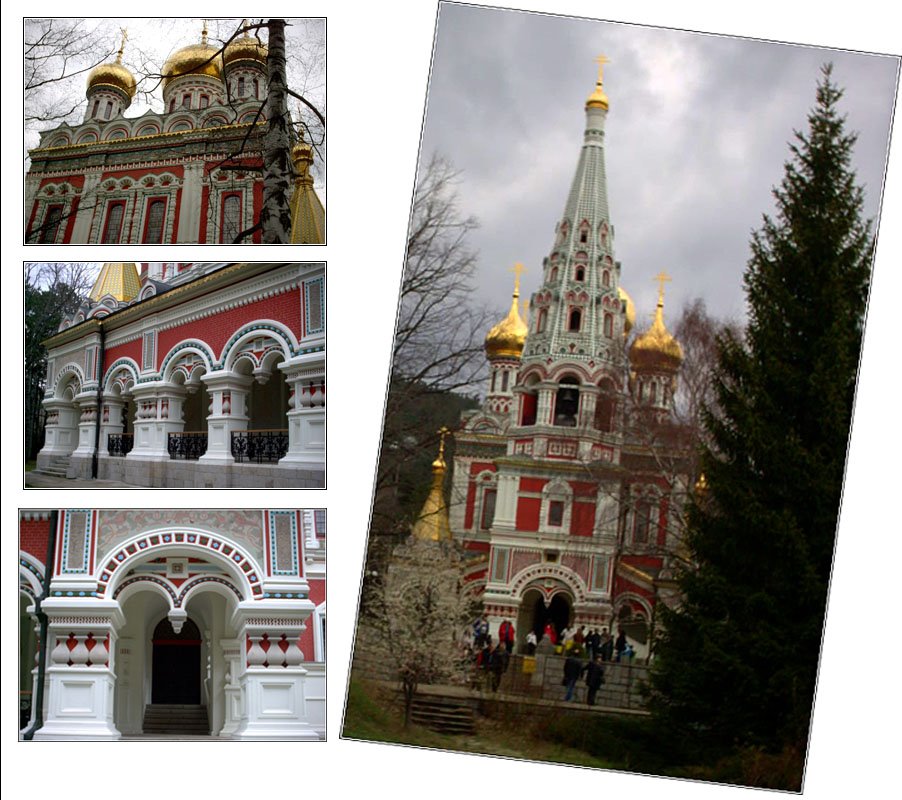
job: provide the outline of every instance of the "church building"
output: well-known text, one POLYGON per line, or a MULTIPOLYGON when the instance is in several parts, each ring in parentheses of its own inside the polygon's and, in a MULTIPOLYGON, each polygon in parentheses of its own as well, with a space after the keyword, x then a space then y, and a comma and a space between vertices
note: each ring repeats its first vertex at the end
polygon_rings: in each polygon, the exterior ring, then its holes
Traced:
POLYGON ((61 323, 58 332, 43 343, 48 352, 44 407, 46 415, 45 442, 37 457, 37 471, 69 478, 97 478, 150 487, 322 488, 325 484, 325 264, 317 263, 263 262, 221 263, 141 263, 105 263, 87 300, 61 323))
POLYGON ((317 740, 325 738, 326 511, 310 509, 77 509, 19 511, 20 738, 53 741, 117 740, 124 737, 215 737, 237 740, 317 740))
MULTIPOLYGON (((25 180, 25 243, 160 244, 189 243, 231 243, 257 225, 263 204, 263 150, 266 128, 267 46, 248 29, 223 48, 210 43, 205 25, 198 42, 177 50, 166 60, 159 80, 145 79, 162 91, 163 112, 148 110, 139 117, 125 117, 139 87, 134 74, 123 64, 124 38, 115 61, 94 67, 87 79, 85 119, 75 126, 65 123, 41 133, 39 146, 29 151, 30 167, 25 180)), ((314 159, 311 145, 299 139, 292 147, 291 244, 324 244, 326 216, 309 171, 314 159)), ((240 238, 241 243, 260 243, 260 229, 240 238)))
POLYGON ((604 157, 604 130, 609 108, 600 66, 597 86, 586 102, 584 138, 575 173, 549 256, 544 260, 540 287, 532 295, 529 323, 519 304, 520 265, 515 266, 516 278, 510 313, 487 334, 485 348, 490 372, 483 407, 466 414, 456 435, 450 508, 450 531, 470 554, 467 578, 474 593, 480 596, 494 635, 503 620, 513 621, 520 647, 531 629, 540 639, 549 622, 559 635, 565 627, 608 628, 613 635, 622 627, 641 655, 645 652, 657 602, 675 602, 674 564, 680 556, 679 534, 683 502, 689 482, 687 454, 671 411, 683 353, 664 323, 663 274, 653 325, 635 336, 635 307, 621 284, 621 263, 614 258, 614 228, 608 203, 604 157))

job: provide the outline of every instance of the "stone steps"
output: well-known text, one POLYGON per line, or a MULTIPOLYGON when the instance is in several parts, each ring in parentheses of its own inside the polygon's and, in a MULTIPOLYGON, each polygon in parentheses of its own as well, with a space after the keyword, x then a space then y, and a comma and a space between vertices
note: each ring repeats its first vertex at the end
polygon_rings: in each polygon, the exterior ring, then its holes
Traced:
POLYGON ((421 696, 414 697, 411 712, 411 721, 440 733, 457 735, 474 733, 474 715, 472 707, 466 703, 460 702, 453 699, 434 696, 421 696))
POLYGON ((40 473, 56 477, 63 478, 67 477, 67 473, 70 462, 69 456, 53 456, 48 461, 46 465, 41 468, 40 473))
POLYGON ((206 707, 201 705, 163 704, 151 704, 146 706, 143 725, 143 734, 150 734, 209 735, 209 724, 206 707))

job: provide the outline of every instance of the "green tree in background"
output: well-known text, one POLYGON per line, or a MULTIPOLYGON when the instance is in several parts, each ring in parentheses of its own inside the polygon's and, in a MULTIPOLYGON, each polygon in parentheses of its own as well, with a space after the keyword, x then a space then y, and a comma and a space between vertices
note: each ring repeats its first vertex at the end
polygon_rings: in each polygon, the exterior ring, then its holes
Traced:
POLYGON ((25 364, 24 377, 25 405, 24 409, 25 445, 25 461, 33 459, 43 444, 44 428, 43 401, 47 368, 47 352, 41 342, 57 332, 64 316, 77 310, 92 286, 96 270, 94 264, 87 262, 25 263, 25 364))
POLYGON ((728 331, 720 337, 714 383, 716 402, 704 416, 710 438, 700 457, 708 488, 698 491, 688 511, 688 542, 694 567, 682 576, 683 604, 677 611, 665 611, 666 633, 658 647, 650 702, 658 721, 694 735, 686 738, 704 746, 759 747, 774 751, 789 748, 803 754, 808 733, 842 485, 873 248, 870 223, 862 220, 863 193, 850 166, 856 135, 847 133, 836 107, 843 93, 831 80, 831 66, 825 66, 806 134, 797 131, 780 188, 775 188, 776 211, 751 238, 751 256, 744 279, 748 305, 748 326, 744 338, 728 331))

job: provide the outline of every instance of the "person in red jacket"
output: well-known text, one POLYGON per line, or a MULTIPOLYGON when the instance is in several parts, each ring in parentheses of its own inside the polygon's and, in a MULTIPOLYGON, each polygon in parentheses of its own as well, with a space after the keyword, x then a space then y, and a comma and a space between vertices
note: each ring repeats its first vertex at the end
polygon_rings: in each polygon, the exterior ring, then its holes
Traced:
POLYGON ((501 624, 499 631, 499 640, 505 647, 509 655, 514 652, 515 630, 511 621, 506 619, 501 624))

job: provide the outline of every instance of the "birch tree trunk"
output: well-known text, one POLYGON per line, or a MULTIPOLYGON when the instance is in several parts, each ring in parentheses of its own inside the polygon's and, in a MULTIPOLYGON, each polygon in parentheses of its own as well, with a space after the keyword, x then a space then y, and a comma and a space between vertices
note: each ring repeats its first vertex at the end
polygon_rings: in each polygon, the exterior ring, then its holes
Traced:
POLYGON ((271 19, 268 24, 269 32, 267 69, 269 83, 266 110, 268 125, 264 141, 263 164, 264 175, 263 194, 263 205, 260 217, 263 243, 288 243, 290 236, 290 199, 291 177, 289 122, 287 112, 287 89, 285 43, 285 20, 271 19))

